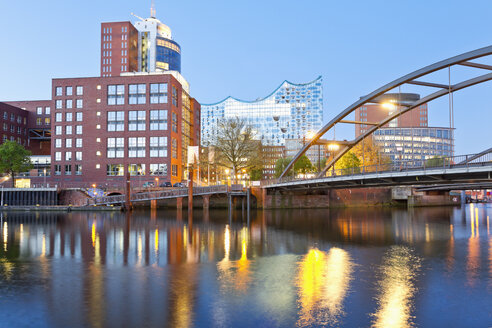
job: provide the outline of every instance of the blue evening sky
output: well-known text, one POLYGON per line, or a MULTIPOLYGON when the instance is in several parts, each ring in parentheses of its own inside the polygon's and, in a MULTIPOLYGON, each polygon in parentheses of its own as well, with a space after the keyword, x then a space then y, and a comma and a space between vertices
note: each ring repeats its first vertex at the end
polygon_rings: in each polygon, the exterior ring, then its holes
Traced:
MULTIPOLYGON (((325 122, 363 95, 400 76, 437 61, 492 44, 491 24, 492 1, 423 0, 407 1, 341 1, 319 0, 294 1, 288 0, 250 1, 169 1, 155 0, 157 17, 172 28, 174 39, 182 46, 182 73, 190 83, 192 95, 203 103, 216 102, 230 95, 242 99, 251 100, 268 95, 285 79, 296 83, 309 82, 321 74, 324 79, 324 118, 325 122)), ((146 18, 149 14, 150 1, 109 0, 83 0, 10 1, 0 0, 0 73, 0 101, 50 99, 51 77, 99 76, 100 22, 136 20, 130 12, 146 18)), ((492 84, 488 83, 455 94, 456 154, 472 153, 491 147, 490 139, 492 84)), ((447 98, 429 104, 429 120, 431 126, 449 126, 447 98)), ((337 129, 337 138, 352 139, 355 132, 352 126, 337 129)), ((447 74, 435 76, 434 81, 447 83, 447 74)), ((454 77, 469 75, 460 70, 452 73, 454 77)), ((424 89, 407 89, 401 91, 429 91, 424 89)), ((473 69, 475 75, 482 72, 473 69)))

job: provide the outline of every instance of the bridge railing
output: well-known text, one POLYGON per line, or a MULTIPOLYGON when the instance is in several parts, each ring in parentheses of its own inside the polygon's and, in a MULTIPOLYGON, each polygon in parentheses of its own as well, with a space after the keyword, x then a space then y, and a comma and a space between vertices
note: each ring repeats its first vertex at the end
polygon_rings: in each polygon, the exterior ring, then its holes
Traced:
MULTIPOLYGON (((155 199, 162 199, 169 198, 184 197, 188 196, 188 188, 175 188, 173 189, 169 189, 156 191, 144 192, 135 193, 131 194, 130 200, 133 202, 143 201, 155 199)), ((193 195, 198 195, 220 193, 228 193, 228 185, 213 185, 215 186, 195 187, 193 189, 193 195)), ((114 196, 96 197, 93 201, 94 205, 113 204, 123 204, 126 200, 124 195, 114 195, 114 196)))
MULTIPOLYGON (((472 154, 444 157, 435 157, 424 160, 412 161, 403 161, 395 163, 384 163, 372 165, 341 168, 334 168, 326 173, 325 177, 332 177, 353 176, 371 174, 375 174, 395 172, 406 172, 422 170, 439 170, 460 167, 468 167, 486 165, 492 165, 492 152, 485 154, 472 154)), ((319 179, 315 173, 310 175, 309 174, 296 176, 297 177, 290 176, 279 179, 263 180, 261 185, 267 185, 303 180, 312 180, 319 179)))

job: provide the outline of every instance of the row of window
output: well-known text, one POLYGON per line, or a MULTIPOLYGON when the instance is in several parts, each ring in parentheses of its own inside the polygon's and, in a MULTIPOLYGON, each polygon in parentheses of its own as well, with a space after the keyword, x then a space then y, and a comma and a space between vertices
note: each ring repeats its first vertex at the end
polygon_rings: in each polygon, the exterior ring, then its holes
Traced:
MULTIPOLYGON (((66 114, 65 112, 65 120, 66 122, 70 122, 73 121, 73 114, 75 114, 71 112, 67 112, 66 114)), ((58 112, 58 113, 55 114, 55 122, 63 122, 63 113, 58 112)), ((80 122, 83 121, 83 113, 81 112, 76 112, 75 115, 75 120, 80 122)))
MULTIPOLYGON (((146 131, 146 111, 128 111, 128 131, 146 131)), ((125 111, 109 111, 107 119, 107 131, 125 131, 125 111)), ((150 130, 167 130, 167 110, 150 110, 150 118, 149 122, 150 130)), ((174 116, 177 116, 174 112, 174 116)))
MULTIPOLYGON (((75 160, 78 161, 82 161, 82 152, 80 151, 74 152, 68 151, 66 152, 65 153, 65 161, 70 161, 73 159, 72 154, 75 153, 75 160)), ((61 161, 62 159, 62 152, 55 152, 55 161, 61 161)))
MULTIPOLYGON (((23 130, 24 131, 24 135, 28 134, 27 133, 27 129, 25 128, 23 129, 22 127, 18 126, 17 127, 17 134, 22 134, 23 130)), ((3 130, 5 131, 9 131, 9 125, 7 123, 3 123, 3 130)), ((16 126, 14 125, 10 125, 10 131, 11 133, 15 133, 16 129, 16 126)))
MULTIPOLYGON (((73 107, 73 100, 71 99, 66 99, 65 102, 65 108, 68 109, 72 109, 73 107)), ((63 107, 63 100, 56 100, 55 103, 55 108, 58 109, 62 109, 63 107)), ((76 99, 76 108, 80 109, 83 108, 83 99, 76 99)))
MULTIPOLYGON (((146 137, 130 137, 128 140, 128 157, 132 158, 136 158, 146 157, 146 137)), ((125 138, 107 138, 107 158, 125 158, 125 138)), ((167 157, 167 137, 149 137, 149 157, 167 157)), ((172 139, 173 144, 177 139, 172 139)))
MULTIPOLYGON (((149 171, 150 175, 157 176, 167 176, 168 172, 167 164, 163 163, 158 164, 149 164, 149 171)), ((107 176, 123 176, 125 168, 123 164, 107 164, 107 176)), ((128 168, 130 175, 134 176, 139 175, 146 175, 146 164, 129 164, 128 168)))
MULTIPOLYGON (((37 107, 36 110, 37 115, 43 115, 43 107, 37 107)), ((51 111, 51 108, 49 107, 45 107, 44 110, 44 114, 46 115, 50 115, 51 111)))
MULTIPOLYGON (((147 99, 146 90, 147 87, 146 84, 129 84, 128 87, 128 104, 145 104, 147 99)), ((167 94, 167 90, 168 88, 167 83, 150 83, 150 103, 153 104, 168 103, 167 94)), ((108 85, 107 105, 125 105, 125 85, 108 85)), ((173 85, 173 93, 177 90, 173 85)), ((177 101, 176 104, 177 107, 177 101)))
MULTIPOLYGON (((75 141, 75 147, 78 148, 82 148, 83 143, 83 139, 79 138, 76 138, 75 141)), ((73 143, 72 142, 73 139, 69 138, 68 138, 66 139, 65 140, 65 147, 67 148, 71 148, 73 143)), ((62 146, 62 139, 55 139, 55 148, 61 148, 62 146)))
MULTIPOLYGON (((27 119, 22 117, 23 116, 17 116, 17 123, 20 124, 23 122, 24 122, 24 125, 27 124, 27 119)), ((7 120, 9 119, 9 115, 8 112, 3 112, 3 120, 7 120)), ((15 122, 16 120, 16 115, 12 113, 10 115, 10 121, 15 122)))
MULTIPOLYGON (((17 137, 17 143, 22 145, 23 143, 24 147, 26 145, 26 141, 22 142, 22 139, 19 137, 17 137)), ((2 138, 3 142, 6 142, 8 140, 8 136, 4 134, 2 138)), ((16 138, 13 136, 11 136, 10 139, 10 141, 16 141, 16 138)))
MULTIPOLYGON (((75 128, 75 134, 79 134, 78 135, 82 134, 83 128, 83 126, 81 125, 76 125, 75 128)), ((65 134, 70 135, 73 133, 73 126, 65 126, 65 134)), ((61 135, 63 130, 63 127, 61 126, 55 126, 55 135, 61 135)))
MULTIPOLYGON (((73 94, 73 88, 72 86, 68 86, 66 87, 65 88, 65 96, 72 96, 73 94)), ((56 87, 55 90, 55 96, 63 96, 63 87, 56 87)), ((78 96, 83 95, 83 86, 77 86, 75 87, 76 91, 76 95, 78 96)))

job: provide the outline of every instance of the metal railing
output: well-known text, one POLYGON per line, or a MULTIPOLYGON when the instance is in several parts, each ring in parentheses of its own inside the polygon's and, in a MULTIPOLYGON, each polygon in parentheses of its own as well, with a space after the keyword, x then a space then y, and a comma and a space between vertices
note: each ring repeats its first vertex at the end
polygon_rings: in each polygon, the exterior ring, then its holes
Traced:
MULTIPOLYGON (((151 200, 184 197, 188 196, 188 188, 175 188, 169 190, 153 191, 149 192, 133 193, 130 198, 131 202, 147 201, 151 200)), ((223 193, 228 193, 228 185, 214 185, 216 186, 196 187, 193 188, 193 195, 201 195, 223 193)), ((107 196, 99 197, 94 198, 92 203, 95 205, 114 204, 121 204, 125 203, 125 195, 115 195, 111 196, 107 196)))
POLYGON ((279 179, 263 180, 261 186, 266 186, 279 183, 286 183, 294 181, 311 180, 340 177, 373 174, 396 172, 408 172, 422 170, 426 171, 439 170, 444 170, 452 168, 481 166, 488 165, 492 165, 492 153, 480 154, 472 154, 444 157, 437 157, 425 160, 401 162, 397 163, 379 164, 366 166, 337 169, 332 169, 328 171, 324 177, 310 177, 300 176, 294 177, 290 176, 279 179))

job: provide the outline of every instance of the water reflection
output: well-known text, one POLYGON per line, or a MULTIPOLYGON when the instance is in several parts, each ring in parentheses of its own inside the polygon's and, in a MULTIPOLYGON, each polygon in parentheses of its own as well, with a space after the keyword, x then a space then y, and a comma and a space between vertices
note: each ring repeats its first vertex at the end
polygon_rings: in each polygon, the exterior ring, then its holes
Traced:
POLYGON ((420 266, 420 262, 418 257, 414 256, 412 251, 408 247, 402 246, 392 246, 384 258, 380 271, 381 279, 378 284, 378 295, 376 299, 378 303, 378 308, 374 315, 373 327, 412 327, 412 310, 414 294, 416 293, 415 282, 420 266))
POLYGON ((416 315, 430 311, 417 302, 435 304, 434 295, 440 294, 438 305, 455 300, 465 310, 469 305, 463 301, 470 293, 481 294, 477 299, 488 300, 492 289, 492 241, 490 237, 489 220, 492 209, 475 205, 465 210, 435 208, 409 211, 396 210, 270 211, 252 213, 249 221, 238 212, 231 221, 226 211, 196 211, 184 221, 181 212, 155 210, 130 214, 112 213, 3 213, 0 227, 0 295, 7 295, 0 300, 0 316, 20 314, 16 308, 26 307, 25 297, 40 305, 32 310, 53 326, 73 326, 74 321, 83 326, 162 326, 164 322, 171 326, 186 327, 213 324, 219 326, 378 326, 428 326, 432 323, 418 321, 433 315, 416 315), (18 302, 6 311, 5 302, 18 302), (435 285, 439 286, 439 293, 428 293, 435 285))
POLYGON ((343 315, 343 302, 348 289, 352 271, 352 265, 350 257, 346 251, 338 248, 331 248, 328 254, 317 249, 311 249, 299 264, 299 271, 297 279, 297 285, 299 289, 299 296, 300 310, 299 319, 296 325, 302 327, 316 325, 334 325, 338 322, 339 316, 343 315))

